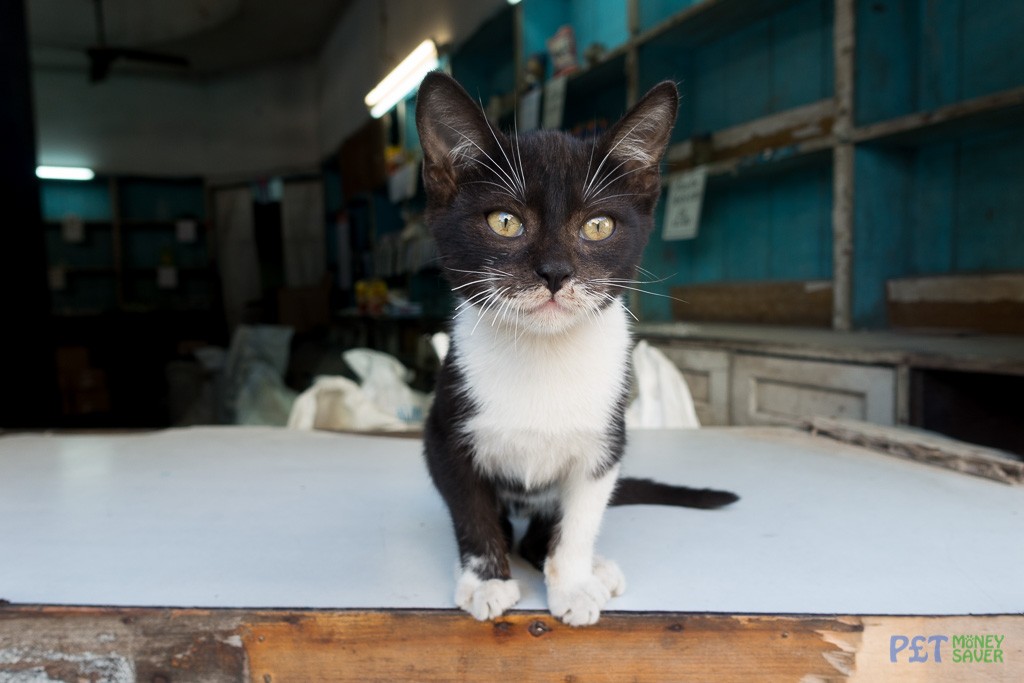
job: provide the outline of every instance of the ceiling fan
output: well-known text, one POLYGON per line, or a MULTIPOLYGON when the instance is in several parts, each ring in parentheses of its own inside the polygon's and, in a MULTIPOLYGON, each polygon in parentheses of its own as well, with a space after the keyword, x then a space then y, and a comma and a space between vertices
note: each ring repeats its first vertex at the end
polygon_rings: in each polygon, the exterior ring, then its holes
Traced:
POLYGON ((187 68, 191 65, 188 60, 182 56, 137 49, 111 46, 107 45, 106 40, 103 6, 103 0, 94 0, 95 13, 97 30, 97 45, 86 49, 90 65, 90 81, 96 83, 106 79, 114 62, 120 59, 187 68))

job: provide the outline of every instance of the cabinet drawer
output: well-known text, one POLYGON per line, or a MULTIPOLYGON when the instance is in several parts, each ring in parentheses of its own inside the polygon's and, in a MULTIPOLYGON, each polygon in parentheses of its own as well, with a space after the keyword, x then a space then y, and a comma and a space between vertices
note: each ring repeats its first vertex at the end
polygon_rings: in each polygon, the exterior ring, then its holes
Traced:
POLYGON ((729 424, 729 352, 691 348, 669 344, 652 344, 668 357, 684 376, 694 401, 695 409, 702 426, 729 424))
POLYGON ((812 416, 838 417, 865 420, 876 424, 893 425, 895 420, 896 372, 890 367, 799 360, 742 354, 734 354, 731 393, 732 418, 735 424, 755 425, 791 424, 812 416))

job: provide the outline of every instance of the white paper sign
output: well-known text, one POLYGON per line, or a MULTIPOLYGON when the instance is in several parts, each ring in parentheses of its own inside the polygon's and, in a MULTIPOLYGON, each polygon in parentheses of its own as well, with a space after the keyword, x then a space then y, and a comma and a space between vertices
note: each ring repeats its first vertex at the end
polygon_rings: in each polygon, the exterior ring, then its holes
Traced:
POLYGON ((50 290, 55 291, 61 291, 65 290, 67 286, 66 275, 66 269, 62 266, 51 266, 48 273, 49 285, 50 290))
POLYGON ((72 214, 68 214, 63 217, 61 224, 61 233, 63 241, 67 243, 83 243, 85 236, 84 223, 78 215, 72 214))
POLYGON ((544 85, 543 124, 543 129, 557 129, 562 126, 563 120, 567 78, 563 77, 554 77, 544 85))
POLYGON ((164 290, 175 289, 178 287, 178 271, 176 267, 172 266, 159 266, 157 270, 157 287, 164 290))
POLYGON ((179 243, 193 243, 197 241, 197 221, 193 219, 180 219, 175 222, 176 232, 176 238, 179 243))
POLYGON ((667 199, 662 238, 666 241, 684 240, 696 238, 698 233, 707 172, 704 165, 692 170, 674 174, 669 177, 667 199))

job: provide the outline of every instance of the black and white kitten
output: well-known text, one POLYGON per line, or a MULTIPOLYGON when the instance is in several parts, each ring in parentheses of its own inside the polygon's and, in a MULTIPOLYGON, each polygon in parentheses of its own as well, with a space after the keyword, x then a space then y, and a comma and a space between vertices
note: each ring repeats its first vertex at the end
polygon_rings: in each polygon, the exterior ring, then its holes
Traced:
POLYGON ((425 431, 425 453, 431 476, 451 512, 461 559, 454 601, 479 620, 496 618, 518 601, 521 592, 508 571, 512 536, 509 514, 529 517, 528 528, 518 552, 545 573, 550 613, 571 625, 593 624, 607 601, 624 590, 624 578, 616 563, 594 555, 595 540, 607 504, 652 502, 714 508, 737 499, 732 494, 624 480, 616 487, 625 440, 624 410, 629 392, 631 337, 622 291, 631 284, 652 226, 652 213, 660 192, 659 166, 677 112, 677 90, 671 82, 660 83, 602 137, 588 142, 553 130, 509 137, 494 129, 467 93, 449 76, 432 72, 419 88, 416 116, 424 157, 423 174, 427 197, 427 221, 436 240, 444 272, 460 300, 453 324, 450 350, 442 368, 425 431))

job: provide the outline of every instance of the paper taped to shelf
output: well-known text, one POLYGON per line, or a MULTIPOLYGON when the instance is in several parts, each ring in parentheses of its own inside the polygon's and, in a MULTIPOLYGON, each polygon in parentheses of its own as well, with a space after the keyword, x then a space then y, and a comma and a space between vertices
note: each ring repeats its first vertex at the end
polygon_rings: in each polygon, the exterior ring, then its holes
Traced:
POLYGON ((668 178, 667 200, 663 228, 663 240, 670 241, 693 239, 698 235, 707 171, 706 166, 701 166, 694 169, 674 174, 668 178))

